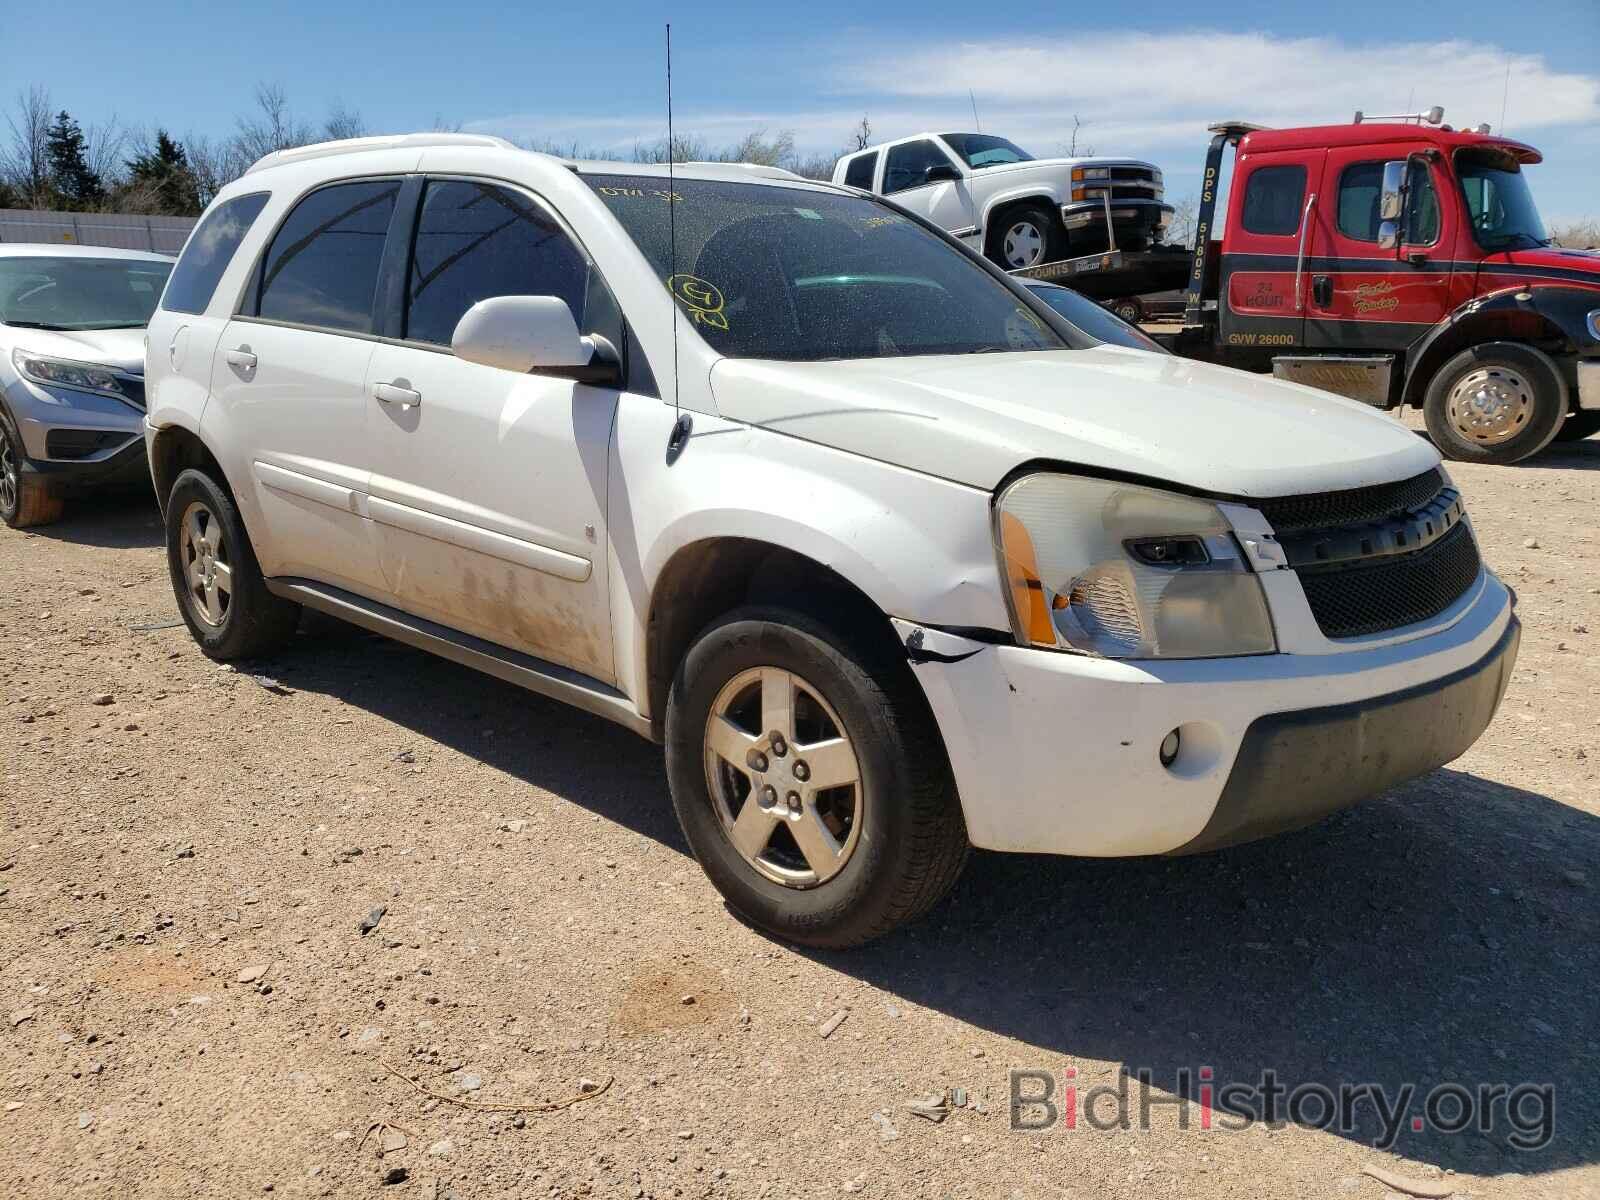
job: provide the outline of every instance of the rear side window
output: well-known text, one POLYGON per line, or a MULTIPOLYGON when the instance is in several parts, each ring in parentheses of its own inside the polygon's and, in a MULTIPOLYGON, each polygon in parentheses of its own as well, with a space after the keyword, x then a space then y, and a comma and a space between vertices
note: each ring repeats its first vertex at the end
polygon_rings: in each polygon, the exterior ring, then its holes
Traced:
POLYGON ((400 187, 398 179, 333 185, 311 193, 297 204, 274 235, 263 264, 255 313, 262 318, 342 331, 363 332, 371 331, 374 295, 387 231, 400 187))
POLYGON ((1249 176, 1243 205, 1242 226, 1246 232, 1264 235, 1293 235, 1299 228, 1307 177, 1304 164, 1259 167, 1249 176))
POLYGON ((268 200, 268 192, 235 197, 216 206, 205 216, 187 242, 180 258, 172 272, 161 301, 161 307, 169 311, 199 314, 208 306, 221 277, 250 227, 268 200))
POLYGON ((848 164, 844 180, 845 185, 867 190, 871 190, 879 152, 874 151, 856 157, 848 164))
POLYGON ((408 276, 405 338, 448 346, 457 323, 469 307, 482 300, 502 295, 551 295, 566 300, 580 329, 616 338, 616 307, 596 277, 592 286, 589 260, 554 219, 539 204, 512 190, 486 183, 442 180, 427 183, 408 276))
POLYGON ((883 192, 887 194, 924 185, 927 181, 926 172, 929 167, 936 165, 953 165, 948 156, 930 140, 921 140, 895 146, 889 149, 886 163, 883 192))

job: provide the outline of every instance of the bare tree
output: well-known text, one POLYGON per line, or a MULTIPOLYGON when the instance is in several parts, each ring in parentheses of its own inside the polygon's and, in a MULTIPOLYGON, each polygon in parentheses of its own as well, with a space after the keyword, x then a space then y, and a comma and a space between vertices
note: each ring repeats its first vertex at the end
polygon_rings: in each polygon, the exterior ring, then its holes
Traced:
POLYGON ((30 207, 48 207, 51 189, 48 151, 48 133, 52 118, 50 93, 42 84, 17 92, 12 109, 6 116, 9 132, 8 143, 0 154, 0 173, 30 207))
POLYGON ((256 114, 236 118, 237 129, 233 140, 240 154, 252 162, 270 153, 307 144, 313 141, 315 135, 310 126, 291 111, 286 94, 280 85, 261 82, 255 88, 256 114))
POLYGON ((1197 198, 1191 193, 1173 201, 1174 212, 1167 234, 1167 242, 1178 245, 1190 246, 1194 240, 1198 206, 1197 198))
POLYGON ((342 101, 336 100, 330 110, 323 124, 323 133, 328 140, 339 140, 355 138, 363 136, 368 132, 364 119, 359 110, 347 107, 342 101))
POLYGON ((1600 220, 1592 219, 1576 221, 1553 227, 1550 232, 1554 243, 1565 248, 1586 249, 1600 248, 1600 220))
POLYGON ((1091 157, 1096 153, 1093 144, 1086 144, 1080 147, 1079 143, 1085 124, 1076 113, 1072 116, 1073 126, 1069 141, 1063 145, 1063 151, 1066 157, 1086 156, 1091 157))
POLYGON ((125 153, 130 141, 129 131, 120 124, 114 114, 102 122, 91 124, 84 129, 86 162, 91 172, 101 180, 109 203, 115 191, 125 180, 125 153))
POLYGON ((200 204, 207 205, 227 183, 240 176, 253 160, 244 158, 232 138, 215 141, 203 135, 189 134, 183 140, 183 149, 194 178, 200 204))
POLYGON ((853 131, 851 135, 854 144, 852 150, 863 150, 872 144, 872 131, 868 117, 864 114, 859 124, 853 131))

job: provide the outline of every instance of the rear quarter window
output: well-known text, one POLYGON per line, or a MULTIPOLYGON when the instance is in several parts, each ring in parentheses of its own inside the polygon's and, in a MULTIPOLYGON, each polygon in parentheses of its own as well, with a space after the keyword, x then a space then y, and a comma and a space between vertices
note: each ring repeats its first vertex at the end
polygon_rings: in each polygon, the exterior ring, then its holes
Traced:
POLYGON ((188 240, 180 257, 168 280, 160 305, 165 310, 199 315, 206 309, 222 276, 242 241, 269 198, 269 193, 262 192, 235 197, 215 206, 202 220, 188 240))
POLYGON ((1244 198, 1241 225, 1246 232, 1260 235, 1281 236, 1295 234, 1299 229, 1308 171, 1304 165, 1274 165, 1255 168, 1249 177, 1244 198))
POLYGON ((847 167, 843 182, 849 186, 871 191, 878 158, 877 150, 858 156, 851 160, 847 167))

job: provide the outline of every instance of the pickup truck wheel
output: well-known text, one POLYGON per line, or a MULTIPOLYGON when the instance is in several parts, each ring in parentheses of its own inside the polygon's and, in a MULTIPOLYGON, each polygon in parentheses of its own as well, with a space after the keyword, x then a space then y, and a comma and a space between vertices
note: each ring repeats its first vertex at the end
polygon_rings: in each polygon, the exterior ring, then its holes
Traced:
POLYGON ((1561 424, 1555 436, 1555 441, 1575 441, 1585 439, 1600 431, 1600 410, 1589 409, 1575 411, 1561 424))
POLYGON ((300 607, 269 592, 234 502, 224 489, 200 470, 188 469, 179 474, 166 503, 166 541, 170 573, 181 614, 196 642, 208 657, 222 661, 258 656, 276 649, 295 632, 300 607))
POLYGON ((1467 348, 1444 364, 1431 380, 1425 393, 1424 414, 1429 434, 1441 453, 1452 460, 1497 464, 1511 464, 1540 451, 1558 434, 1567 411, 1565 388, 1556 365, 1543 352, 1523 344, 1500 341, 1467 348))
POLYGON ((1143 318, 1143 306, 1137 298, 1126 298, 1116 301, 1111 307, 1111 311, 1119 318, 1130 325, 1137 325, 1143 318))
POLYGON ((38 478, 23 472, 21 442, 5 415, 0 413, 0 517, 8 527, 19 529, 53 522, 61 516, 64 506, 62 498, 49 490, 38 478))
POLYGON ((1037 266, 1061 258, 1064 239, 1059 220, 1046 208, 1039 205, 1022 205, 1000 214, 990 235, 989 257, 1004 269, 1013 270, 1037 266))
POLYGON ((667 766, 675 809, 695 857, 731 907, 754 925, 795 943, 836 948, 862 944, 923 913, 953 885, 967 854, 968 839, 944 750, 924 700, 906 669, 798 611, 748 607, 729 614, 704 632, 688 651, 670 689, 666 717, 667 766))

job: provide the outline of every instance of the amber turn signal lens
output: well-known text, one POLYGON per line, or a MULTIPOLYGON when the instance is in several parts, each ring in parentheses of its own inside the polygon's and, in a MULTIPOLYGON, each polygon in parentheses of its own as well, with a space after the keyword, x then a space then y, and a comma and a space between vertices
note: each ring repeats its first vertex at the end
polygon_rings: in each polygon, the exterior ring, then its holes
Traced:
POLYGON ((1013 607, 1021 631, 1030 643, 1049 646, 1056 646, 1056 637, 1047 602, 1033 542, 1021 520, 1011 513, 1002 513, 1000 521, 1001 542, 1013 607))

